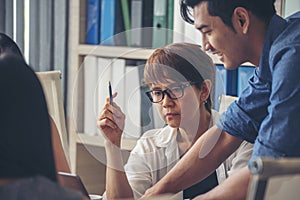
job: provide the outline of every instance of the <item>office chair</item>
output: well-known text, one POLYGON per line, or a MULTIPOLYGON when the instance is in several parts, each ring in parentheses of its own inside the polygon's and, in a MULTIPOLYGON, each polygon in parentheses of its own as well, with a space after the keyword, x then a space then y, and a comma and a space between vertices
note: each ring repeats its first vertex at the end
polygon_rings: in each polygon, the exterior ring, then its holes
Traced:
POLYGON ((66 127, 65 116, 63 104, 62 90, 61 77, 61 72, 59 71, 48 71, 44 72, 35 72, 38 77, 42 85, 46 98, 49 113, 56 125, 59 132, 60 137, 66 158, 68 162, 68 163, 70 167, 70 159, 69 152, 68 137, 66 127))
POLYGON ((295 200, 300 198, 300 158, 257 158, 250 161, 249 168, 252 174, 249 185, 247 199, 250 200, 283 200, 281 199, 295 200))

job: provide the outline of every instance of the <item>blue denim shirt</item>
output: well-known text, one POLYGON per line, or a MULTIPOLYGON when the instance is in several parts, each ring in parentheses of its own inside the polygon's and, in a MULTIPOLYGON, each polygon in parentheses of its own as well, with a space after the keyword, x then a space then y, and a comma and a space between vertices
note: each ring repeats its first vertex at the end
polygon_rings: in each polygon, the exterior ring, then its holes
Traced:
POLYGON ((272 16, 265 39, 260 63, 253 75, 249 80, 248 85, 242 93, 238 101, 231 104, 227 111, 222 116, 217 126, 232 135, 244 140, 254 143, 254 147, 252 157, 300 157, 300 11, 286 20, 276 15, 272 16))

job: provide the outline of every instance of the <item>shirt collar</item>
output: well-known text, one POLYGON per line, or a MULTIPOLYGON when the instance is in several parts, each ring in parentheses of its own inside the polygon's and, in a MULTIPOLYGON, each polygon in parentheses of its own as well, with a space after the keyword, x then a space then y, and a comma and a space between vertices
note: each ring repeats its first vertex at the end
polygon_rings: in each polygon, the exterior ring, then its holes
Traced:
POLYGON ((268 29, 266 34, 261 57, 259 66, 268 66, 269 58, 269 54, 271 46, 275 39, 279 36, 282 31, 286 28, 287 24, 286 20, 275 14, 271 19, 269 24, 268 29))
POLYGON ((158 147, 167 147, 169 145, 171 141, 175 139, 176 141, 177 131, 178 133, 177 128, 173 128, 169 126, 167 126, 163 128, 162 127, 161 131, 157 132, 157 136, 155 138, 155 142, 158 147))

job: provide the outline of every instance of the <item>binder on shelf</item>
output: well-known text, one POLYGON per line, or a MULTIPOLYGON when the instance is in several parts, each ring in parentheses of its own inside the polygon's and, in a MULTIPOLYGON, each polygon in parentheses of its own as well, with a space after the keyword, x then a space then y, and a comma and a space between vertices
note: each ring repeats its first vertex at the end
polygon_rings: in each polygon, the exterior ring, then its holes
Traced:
POLYGON ((153 17, 153 0, 131 0, 131 46, 136 47, 143 47, 150 48, 152 47, 153 17))
POLYGON ((142 12, 143 4, 143 0, 132 0, 131 3, 131 46, 134 47, 140 47, 142 44, 142 18, 143 14, 142 12))
POLYGON ((255 68, 256 67, 248 66, 240 66, 238 69, 238 73, 237 90, 237 94, 239 97, 245 87, 248 85, 248 81, 251 76, 253 75, 255 68))
POLYGON ((113 43, 114 41, 113 45, 118 46, 127 46, 128 42, 127 41, 125 30, 125 20, 124 18, 122 4, 123 0, 115 0, 115 21, 114 26, 113 43))
POLYGON ((199 32, 194 26, 190 24, 185 22, 182 18, 180 12, 180 4, 176 0, 174 4, 174 8, 173 13, 174 11, 173 18, 173 39, 172 43, 181 42, 186 42, 200 44, 201 46, 201 40, 202 42, 201 35, 199 32))
POLYGON ((99 44, 100 40, 100 4, 101 0, 88 0, 87 5, 87 18, 86 22, 87 26, 86 31, 86 43, 89 44, 99 44))
POLYGON ((121 108, 123 110, 125 106, 125 65, 125 59, 115 59, 112 61, 111 70, 111 83, 113 90, 113 92, 117 92, 118 94, 116 98, 114 100, 121 108))
MULTIPOLYGON (((110 96, 109 95, 108 87, 109 83, 110 80, 111 82, 111 71, 112 59, 107 58, 97 57, 97 68, 98 70, 96 74, 97 78, 97 86, 96 88, 97 92, 97 96, 95 97, 96 101, 96 110, 98 116, 104 106, 106 101, 106 97, 110 96)), ((100 133, 100 132, 99 128, 97 131, 99 131, 96 133, 100 133)))
MULTIPOLYGON (((97 116, 99 115, 106 102, 106 99, 109 95, 108 87, 109 83, 109 81, 111 81, 112 72, 111 67, 112 63, 112 59, 109 58, 97 57, 97 71, 95 75, 97 76, 97 83, 96 90, 97 92, 95 97, 96 105, 96 109, 97 116)), ((100 130, 98 129, 97 128, 97 133, 100 134, 100 130)), ((114 93, 114 88, 112 88, 113 90, 114 93)), ((113 84, 112 87, 114 87, 113 84)))
POLYGON ((184 40, 184 28, 186 23, 182 18, 180 12, 180 5, 179 3, 175 3, 174 6, 174 10, 173 21, 174 19, 173 26, 173 41, 174 43, 179 42, 183 42, 184 40))
POLYGON ((142 134, 148 130, 154 128, 153 120, 152 105, 152 101, 151 103, 145 93, 146 92, 149 90, 148 86, 144 84, 143 77, 144 70, 145 66, 145 61, 139 61, 137 62, 139 77, 140 77, 139 81, 141 85, 140 84, 141 102, 141 132, 142 134))
POLYGON ((114 46, 114 37, 113 39, 115 29, 116 13, 116 1, 118 0, 102 0, 101 3, 101 13, 100 40, 101 45, 105 45, 114 46))
POLYGON ((184 26, 184 36, 183 41, 186 42, 195 43, 200 45, 202 44, 201 41, 202 41, 201 34, 199 34, 199 30, 195 29, 194 25, 187 23, 185 23, 184 26))
POLYGON ((138 67, 137 67, 135 62, 131 60, 127 60, 125 68, 125 107, 123 108, 124 112, 126 115, 124 133, 124 137, 127 138, 139 138, 141 135, 141 100, 140 85, 138 67))
POLYGON ((224 95, 237 96, 237 69, 233 70, 229 70, 225 69, 223 65, 216 64, 215 87, 214 107, 215 110, 219 110, 220 98, 221 95, 224 95))
POLYGON ((153 37, 152 46, 153 48, 157 48, 163 46, 165 46, 167 42, 167 0, 154 0, 153 17, 153 37))
POLYGON ((152 48, 153 27, 153 9, 154 1, 152 0, 144 0, 143 3, 143 12, 142 18, 143 16, 142 23, 142 28, 143 26, 142 33, 142 47, 148 48, 152 48))
POLYGON ((84 76, 84 107, 83 132, 89 135, 95 135, 97 132, 97 126, 96 128, 97 120, 97 114, 95 109, 97 105, 97 100, 95 100, 95 96, 97 96, 97 89, 96 91, 97 85, 97 57, 93 56, 86 56, 84 60, 83 70, 84 76))
POLYGON ((126 40, 126 46, 130 46, 131 42, 131 36, 130 31, 131 27, 130 16, 130 11, 129 7, 130 3, 131 0, 121 0, 122 13, 124 22, 124 28, 126 40))
POLYGON ((174 12, 174 0, 168 0, 168 8, 167 12, 168 16, 167 27, 168 28, 167 33, 167 44, 169 44, 173 42, 173 28, 174 12))

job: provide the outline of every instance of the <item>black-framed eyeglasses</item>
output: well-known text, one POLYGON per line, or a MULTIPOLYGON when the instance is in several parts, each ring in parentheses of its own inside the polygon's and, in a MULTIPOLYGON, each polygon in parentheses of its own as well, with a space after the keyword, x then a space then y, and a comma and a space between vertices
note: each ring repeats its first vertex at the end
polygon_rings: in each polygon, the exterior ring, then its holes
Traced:
POLYGON ((187 87, 198 84, 200 82, 189 82, 187 83, 182 84, 175 86, 169 87, 169 88, 165 90, 161 90, 157 89, 145 92, 147 96, 152 103, 158 103, 162 101, 164 98, 166 93, 170 99, 175 100, 180 98, 184 96, 184 91, 187 87))

